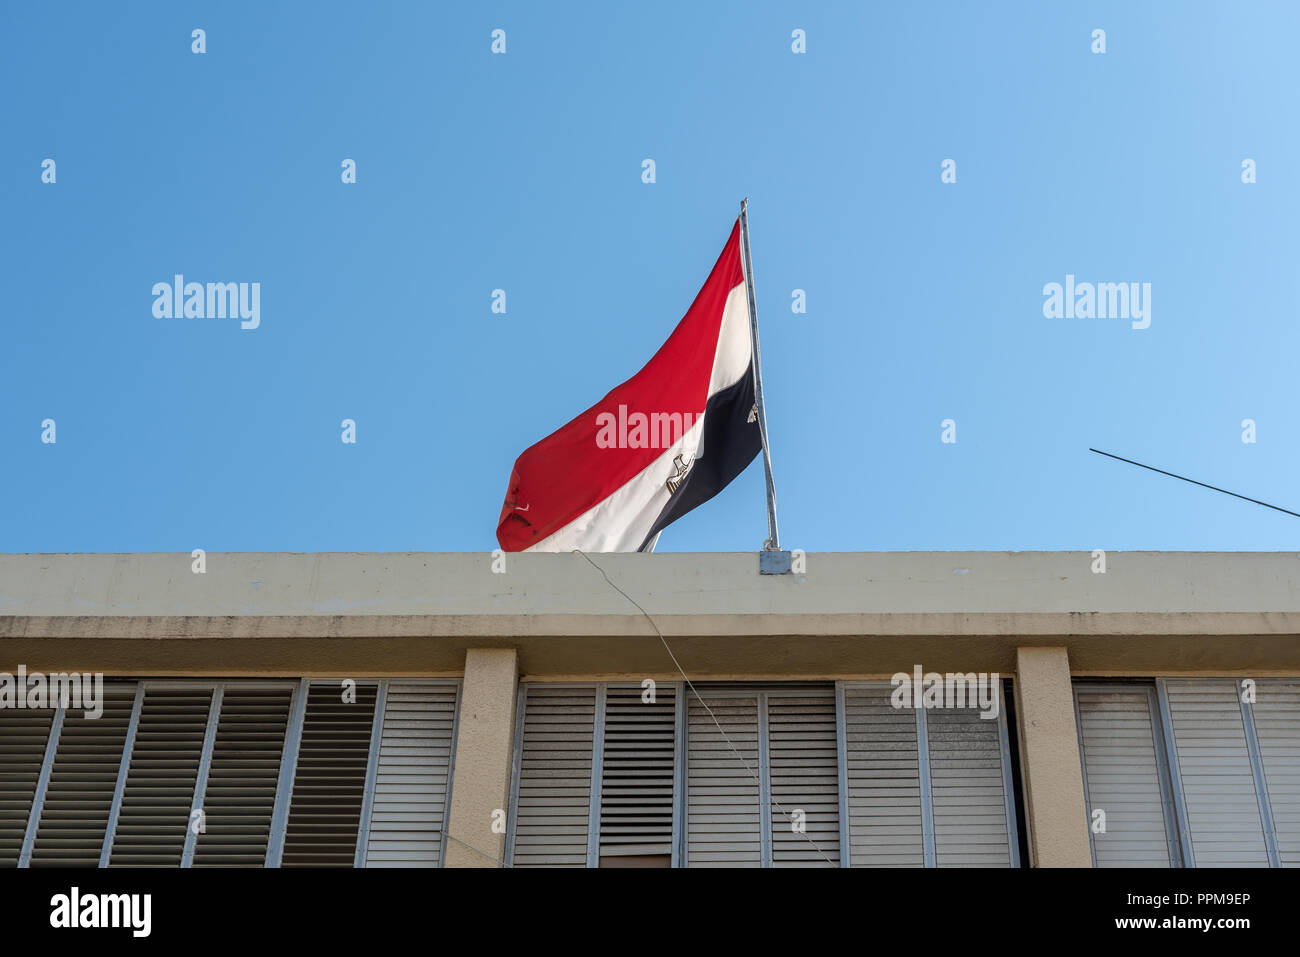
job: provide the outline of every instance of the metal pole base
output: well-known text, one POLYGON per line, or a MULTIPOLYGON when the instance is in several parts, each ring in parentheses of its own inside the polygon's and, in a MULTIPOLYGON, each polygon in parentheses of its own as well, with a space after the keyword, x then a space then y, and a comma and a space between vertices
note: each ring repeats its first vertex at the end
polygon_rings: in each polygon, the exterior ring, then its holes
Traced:
POLYGON ((764 550, 759 553, 759 574, 764 575, 779 575, 790 574, 792 570, 792 552, 783 550, 764 550))

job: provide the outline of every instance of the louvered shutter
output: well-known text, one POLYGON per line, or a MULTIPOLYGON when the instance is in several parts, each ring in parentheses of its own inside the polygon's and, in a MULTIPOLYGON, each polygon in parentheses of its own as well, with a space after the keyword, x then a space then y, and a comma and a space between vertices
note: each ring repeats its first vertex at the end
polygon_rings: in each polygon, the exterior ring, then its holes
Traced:
POLYGON ((605 857, 670 855, 672 851, 675 750, 676 689, 663 683, 657 687, 654 703, 643 702, 641 687, 612 687, 606 688, 600 810, 599 855, 605 857))
POLYGON ((345 702, 340 682, 323 682, 310 684, 292 791, 281 866, 350 867, 354 865, 369 759, 377 686, 373 684, 356 684, 355 701, 345 702))
POLYGON ((1009 749, 1004 718, 982 718, 977 708, 930 707, 919 712, 911 707, 894 708, 892 684, 845 683, 844 695, 850 858, 852 866, 886 866, 1005 867, 1018 865, 1006 753, 1009 749), (919 742, 920 728, 925 728, 924 746, 919 742))
POLYGON ((1256 700, 1252 708, 1273 822, 1280 865, 1284 867, 1300 867, 1300 682, 1267 680, 1258 682, 1256 700))
POLYGON ((1167 681, 1166 689, 1181 785, 1196 866, 1268 866, 1268 859, 1263 828, 1236 684, 1230 679, 1218 681, 1167 681))
POLYGON ((366 867, 438 866, 440 861, 457 702, 457 686, 449 684, 439 685, 394 681, 387 688, 365 860, 366 867))
POLYGON ((213 694, 210 688, 150 688, 146 689, 127 775, 120 813, 112 840, 111 866, 180 866, 190 820, 190 813, 213 694))
POLYGON ((1105 832, 1099 833, 1089 827, 1096 867, 1171 867, 1166 801, 1159 770, 1160 753, 1151 692, 1145 688, 1122 689, 1092 688, 1082 684, 1075 687, 1090 823, 1093 812, 1105 811, 1105 832))
MULTIPOLYGON (((31 709, 1 708, 0 713, 0 866, 14 867, 18 864, 50 734, 54 713, 54 709, 31 709)), ((25 694, 27 689, 20 687, 16 693, 25 694)))
POLYGON ((835 689, 825 688, 798 695, 774 694, 766 695, 771 800, 772 866, 839 866, 839 813, 838 756, 835 689), (804 833, 795 832, 790 815, 799 810, 804 811, 804 833))
POLYGON ((1000 721, 981 717, 975 708, 934 708, 927 710, 926 719, 935 840, 936 865, 940 867, 1010 867, 1011 863, 1006 794, 1004 786, 1000 721))
POLYGON ((850 863, 855 867, 923 867, 925 862, 922 823, 921 786, 916 714, 912 709, 895 709, 890 703, 890 687, 848 687, 844 691, 849 818, 850 863))
POLYGON ((688 703, 687 756, 687 863, 693 867, 760 866, 762 852, 760 783, 754 776, 760 773, 758 716, 759 700, 757 694, 741 696, 714 694, 702 689, 699 698, 692 694, 688 703))
POLYGON ((540 866, 583 866, 587 865, 597 689, 593 687, 568 687, 529 683, 526 687, 512 861, 515 867, 540 866))
POLYGON ((97 719, 87 718, 83 710, 68 709, 65 713, 40 818, 30 866, 97 867, 99 862, 136 693, 136 684, 106 683, 103 689, 103 712, 97 719))
POLYGON ((208 777, 202 801, 204 827, 196 836, 192 866, 261 866, 265 864, 292 696, 291 687, 242 687, 232 682, 223 691, 208 777))

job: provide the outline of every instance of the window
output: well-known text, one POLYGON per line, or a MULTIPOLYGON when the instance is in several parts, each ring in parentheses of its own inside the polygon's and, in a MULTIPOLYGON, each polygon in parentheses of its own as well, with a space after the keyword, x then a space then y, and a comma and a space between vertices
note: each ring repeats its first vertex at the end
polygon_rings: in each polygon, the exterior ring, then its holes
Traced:
POLYGON ((1154 685, 1119 685, 1075 683, 1075 703, 1085 781, 1094 867, 1168 867, 1178 856, 1178 839, 1154 685), (1105 814, 1104 822, 1096 812, 1105 814))
POLYGON ((686 729, 687 766, 685 856, 687 866, 840 866, 839 793, 835 688, 831 685, 695 685, 700 697, 690 697, 686 729))
POLYGON ((1005 693, 998 695, 997 717, 983 717, 975 707, 894 708, 890 699, 894 689, 889 683, 846 683, 842 689, 846 729, 846 761, 849 859, 853 866, 1018 867, 1020 863, 1005 693))
POLYGON ((442 858, 444 816, 450 787, 459 682, 435 680, 362 680, 347 688, 340 681, 106 681, 102 716, 93 720, 77 709, 0 710, 0 864, 27 866, 439 866, 442 858))
POLYGON ((519 693, 514 774, 506 856, 513 866, 1019 866, 1019 850, 1006 715, 985 719, 973 708, 895 709, 887 682, 696 683, 693 691, 679 683, 658 683, 652 703, 639 684, 524 682, 519 693))
POLYGON ((1300 866, 1300 681, 1280 679, 1249 681, 1226 679, 1159 679, 1154 682, 1075 682, 1075 697, 1094 863, 1100 867, 1147 866, 1300 866))

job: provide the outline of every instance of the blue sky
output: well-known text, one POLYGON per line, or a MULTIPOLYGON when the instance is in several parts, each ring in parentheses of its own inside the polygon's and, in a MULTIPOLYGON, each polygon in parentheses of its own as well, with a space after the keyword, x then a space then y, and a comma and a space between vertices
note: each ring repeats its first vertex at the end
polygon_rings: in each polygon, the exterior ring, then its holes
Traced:
MULTIPOLYGON (((721 249, 743 197, 748 195, 765 379, 783 544, 811 551, 898 549, 1297 549, 1300 520, 1090 454, 1091 445, 1300 511, 1297 319, 1298 6, 1284 3, 706 3, 652 4, 362 4, 335 11, 308 4, 6 4, 0 11, 0 87, 6 91, 0 154, 0 236, 6 308, 0 331, 0 551, 489 551, 514 457, 640 368, 684 313, 721 249), (151 287, 180 271, 191 281, 260 281, 262 323, 155 319, 151 287), (1069 274, 1081 281, 1151 283, 1151 326, 1140 331, 1119 319, 1045 319, 1042 287, 1069 274), (492 289, 507 290, 507 314, 491 314, 492 289), (807 290, 807 315, 790 312, 793 289, 807 290), (357 421, 356 445, 340 442, 342 419, 357 421), (506 30, 507 54, 489 52, 494 28, 506 30), (357 183, 340 183, 343 159, 357 161, 357 183), (1241 183, 1242 159, 1256 160, 1258 182, 1241 183), (807 54, 791 53, 793 29, 806 30, 807 54), (191 53, 192 29, 205 29, 207 53, 191 53), (939 441, 945 418, 957 421, 957 443, 939 441), (1256 420, 1257 443, 1241 442, 1243 418, 1256 420), (641 182, 642 159, 655 159, 657 183, 641 182), (1106 54, 1091 53, 1093 29, 1106 30, 1106 54), (56 183, 41 183, 43 159, 56 160, 56 183), (56 420, 57 443, 41 443, 44 419, 56 420), (952 158, 958 181, 940 183, 941 162, 952 158)), ((758 461, 723 493, 663 533, 659 551, 756 551, 765 537, 762 468, 758 461)))

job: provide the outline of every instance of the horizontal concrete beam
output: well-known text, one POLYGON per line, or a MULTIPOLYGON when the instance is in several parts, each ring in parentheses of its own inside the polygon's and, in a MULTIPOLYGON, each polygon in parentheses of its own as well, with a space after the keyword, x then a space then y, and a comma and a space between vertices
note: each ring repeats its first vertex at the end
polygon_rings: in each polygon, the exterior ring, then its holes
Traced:
MULTIPOLYGON (((431 676, 459 674, 469 648, 516 648, 520 671, 525 678, 678 678, 673 661, 658 638, 635 635, 580 636, 410 637, 323 638, 319 637, 195 638, 179 640, 142 640, 131 638, 0 638, 0 672, 14 672, 20 663, 39 671, 95 671, 124 676, 431 676)), ((668 637, 672 653, 691 678, 746 679, 881 677, 921 665, 928 670, 1014 673, 1017 647, 1048 642, 1067 648, 1076 675, 1237 675, 1258 677, 1300 674, 1300 637, 1289 635, 1134 637, 896 636, 748 636, 668 637)))
POLYGON ((839 614, 763 615, 720 613, 709 615, 652 614, 653 624, 638 612, 633 615, 584 615, 580 614, 399 616, 132 616, 128 615, 0 616, 0 639, 31 637, 166 639, 236 638, 507 637, 512 638, 634 636, 708 637, 945 636, 984 637, 1019 636, 1075 637, 1221 635, 1300 635, 1300 612, 1138 613, 839 614))
MULTIPOLYGON (((502 556, 505 572, 497 575, 488 553, 239 553, 206 555, 206 574, 193 574, 188 554, 0 555, 0 618, 14 618, 126 616, 152 618, 300 617, 413 619, 422 631, 431 619, 448 619, 444 633, 466 633, 475 620, 479 631, 516 632, 519 619, 593 620, 592 633, 605 627, 599 619, 642 617, 619 587, 653 615, 690 620, 720 615, 743 624, 747 616, 773 616, 774 627, 749 626, 752 633, 792 632, 790 619, 813 617, 848 633, 875 616, 919 615, 980 621, 980 616, 1042 615, 1073 624, 1066 632, 1088 633, 1090 615, 1300 614, 1300 560, 1295 553, 1108 553, 1105 574, 1094 574, 1088 552, 887 552, 809 554, 804 574, 759 576, 755 553, 609 554, 513 554, 502 556)), ((1002 626, 987 617, 971 628, 989 633, 1002 626)))
POLYGON ((659 629, 692 677, 875 676, 913 668, 1014 672, 1017 647, 1039 643, 1066 647, 1076 674, 1280 674, 1300 672, 1300 563, 1292 553, 1108 553, 1106 573, 1094 574, 1090 552, 812 553, 802 575, 759 576, 756 554, 699 554, 507 555, 500 575, 489 554, 208 554, 206 574, 192 574, 189 555, 0 555, 0 668, 95 669, 110 674, 430 675, 459 673, 468 648, 516 648, 523 676, 672 674, 659 629))

